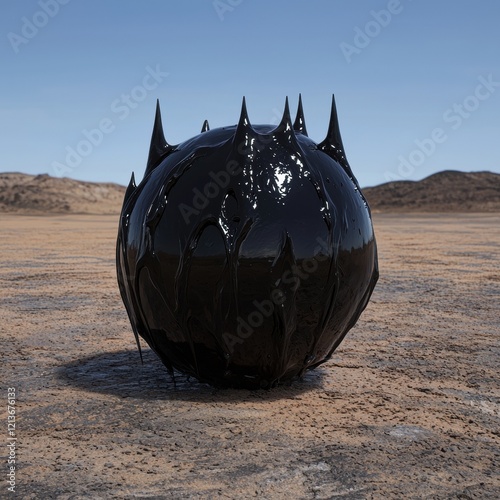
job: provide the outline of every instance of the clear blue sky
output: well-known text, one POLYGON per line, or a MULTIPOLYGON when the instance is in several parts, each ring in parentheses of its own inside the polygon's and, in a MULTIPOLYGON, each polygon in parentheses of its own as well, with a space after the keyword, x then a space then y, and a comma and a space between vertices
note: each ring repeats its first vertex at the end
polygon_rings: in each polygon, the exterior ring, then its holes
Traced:
POLYGON ((173 145, 198 134, 205 117, 213 128, 237 123, 243 94, 246 98, 251 123, 278 123, 285 99, 289 95, 293 115, 301 91, 309 137, 319 142, 326 135, 332 92, 336 95, 340 124, 348 159, 362 187, 395 178, 416 180, 443 169, 500 171, 500 2, 496 0, 221 0, 145 1, 79 0, 24 0, 3 2, 0 8, 1 64, 0 93, 0 171, 61 174, 77 179, 128 183, 132 170, 141 179, 147 158, 156 98, 160 99, 166 138, 173 145), (92 135, 95 145, 86 142, 84 132, 102 126, 104 133, 92 135), (67 163, 68 148, 86 154, 67 163), (158 72, 155 80, 148 75, 147 67, 158 72))

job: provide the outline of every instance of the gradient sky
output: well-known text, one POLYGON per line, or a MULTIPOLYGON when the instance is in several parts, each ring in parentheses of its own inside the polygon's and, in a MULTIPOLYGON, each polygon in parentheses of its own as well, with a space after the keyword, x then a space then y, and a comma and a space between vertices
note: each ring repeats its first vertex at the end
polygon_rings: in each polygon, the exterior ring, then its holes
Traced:
POLYGON ((211 128, 235 124, 239 116, 242 96, 246 96, 251 123, 278 123, 287 95, 294 115, 301 91, 309 136, 319 143, 327 132, 332 92, 336 97, 340 124, 347 156, 362 187, 397 179, 418 180, 440 170, 451 169, 469 171, 488 170, 500 173, 500 2, 496 0, 214 0, 146 0, 140 1, 82 0, 10 0, 0 5, 1 65, 0 92, 0 170, 63 175, 77 179, 127 184, 132 170, 141 179, 146 164, 156 99, 160 99, 166 139, 174 145, 199 133, 204 119, 209 119, 211 128), (99 127, 104 131, 90 135, 95 144, 88 143, 84 133, 99 127), (82 152, 79 160, 72 155, 67 162, 68 150, 82 152), (147 74, 156 72, 156 80, 147 74))

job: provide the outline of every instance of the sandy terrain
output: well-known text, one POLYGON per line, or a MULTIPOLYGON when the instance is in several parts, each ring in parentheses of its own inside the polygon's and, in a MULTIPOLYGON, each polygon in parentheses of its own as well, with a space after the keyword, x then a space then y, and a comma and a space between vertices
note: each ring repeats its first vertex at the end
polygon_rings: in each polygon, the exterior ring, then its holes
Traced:
MULTIPOLYGON (((21 498, 61 499, 96 498, 281 498, 285 499, 370 498, 500 498, 500 391, 498 385, 500 314, 500 215, 376 215, 375 224, 380 254, 380 280, 367 310, 328 363, 290 386, 268 391, 216 390, 179 375, 175 385, 159 361, 146 349, 142 366, 115 280, 114 256, 117 216, 60 216, 38 217, 0 214, 0 314, 2 345, 2 382, 4 430, 6 434, 6 387, 15 387, 17 395, 17 496, 21 498)), ((0 496, 6 498, 8 483, 3 475, 0 496)))

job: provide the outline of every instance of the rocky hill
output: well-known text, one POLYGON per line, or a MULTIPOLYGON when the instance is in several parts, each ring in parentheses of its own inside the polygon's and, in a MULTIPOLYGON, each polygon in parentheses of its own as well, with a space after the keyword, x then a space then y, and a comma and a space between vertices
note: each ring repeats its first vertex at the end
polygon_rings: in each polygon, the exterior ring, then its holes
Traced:
POLYGON ((97 214, 112 214, 119 213, 123 199, 125 187, 117 184, 84 182, 66 178, 51 177, 45 174, 36 176, 18 173, 0 173, 0 212, 7 213, 30 214, 55 214, 74 213, 97 214))
POLYGON ((420 181, 399 181, 382 184, 374 187, 364 188, 363 192, 374 212, 500 212, 500 174, 489 172, 475 172, 443 171, 432 175, 420 181))

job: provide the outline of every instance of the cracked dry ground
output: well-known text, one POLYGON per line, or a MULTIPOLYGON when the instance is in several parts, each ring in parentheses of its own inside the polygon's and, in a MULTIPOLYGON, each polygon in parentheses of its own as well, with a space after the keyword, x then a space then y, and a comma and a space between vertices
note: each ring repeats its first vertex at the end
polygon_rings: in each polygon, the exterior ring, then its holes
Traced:
POLYGON ((498 385, 500 314, 500 215, 374 216, 379 246, 381 277, 367 310, 328 363, 288 386, 269 391, 216 390, 178 375, 176 388, 158 359, 147 349, 142 367, 115 280, 114 255, 117 216, 0 216, 0 319, 2 327, 2 387, 16 386, 18 447, 17 496, 21 498, 300 498, 500 498, 499 449, 500 395, 498 385))

